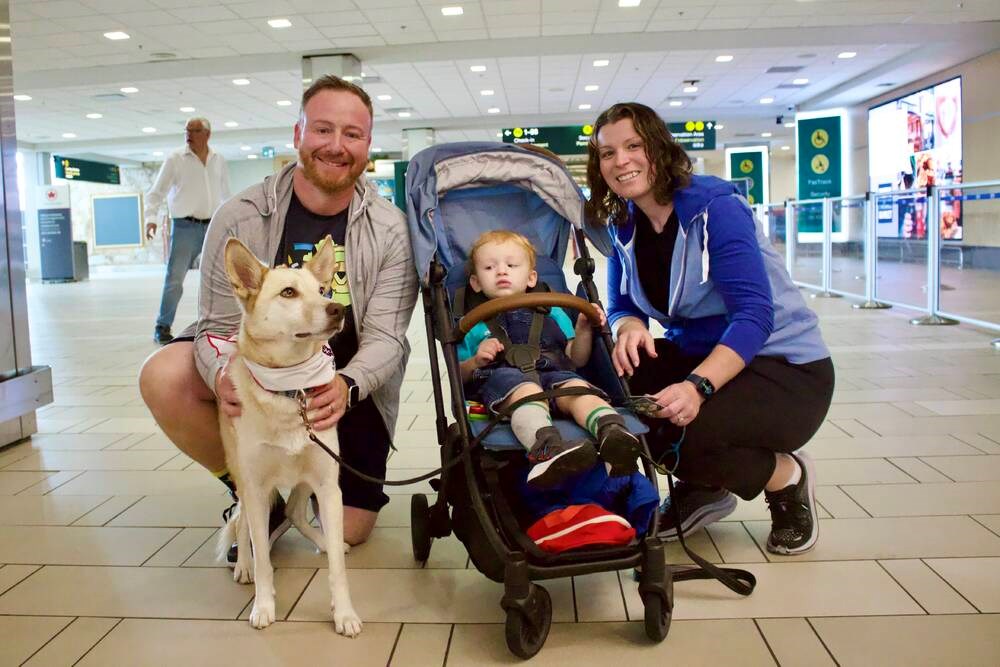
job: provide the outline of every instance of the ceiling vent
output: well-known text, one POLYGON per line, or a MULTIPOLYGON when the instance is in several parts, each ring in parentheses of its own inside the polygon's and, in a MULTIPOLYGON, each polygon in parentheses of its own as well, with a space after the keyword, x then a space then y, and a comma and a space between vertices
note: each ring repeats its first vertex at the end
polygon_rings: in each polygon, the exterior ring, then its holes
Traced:
POLYGON ((805 66, 775 66, 769 68, 764 72, 767 74, 781 74, 797 72, 803 69, 805 66))
POLYGON ((754 133, 748 133, 745 132, 741 133, 735 133, 734 136, 738 138, 754 137, 758 136, 754 133))
POLYGON ((798 85, 791 83, 783 83, 774 87, 780 89, 793 89, 800 90, 806 87, 806 85, 798 85))
POLYGON ((120 93, 106 93, 104 94, 99 94, 92 96, 92 99, 99 101, 106 102, 111 102, 122 101, 127 99, 127 95, 120 93))

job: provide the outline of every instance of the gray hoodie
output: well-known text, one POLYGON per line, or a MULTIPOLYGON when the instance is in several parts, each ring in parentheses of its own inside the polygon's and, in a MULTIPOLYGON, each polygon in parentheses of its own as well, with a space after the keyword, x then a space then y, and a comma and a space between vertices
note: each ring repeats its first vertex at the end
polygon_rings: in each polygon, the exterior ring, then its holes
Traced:
MULTIPOLYGON (((353 314, 359 341, 359 349, 348 365, 338 369, 357 381, 362 399, 371 395, 384 420, 389 433, 394 433, 399 407, 400 389, 410 348, 405 334, 417 298, 417 280, 405 218, 401 211, 380 196, 363 175, 357 181, 349 210, 345 242, 348 278, 353 314)), ((225 362, 208 342, 207 334, 230 335, 238 330, 241 312, 225 271, 224 250, 228 237, 237 237, 259 258, 271 265, 276 255, 292 193, 292 177, 296 164, 292 163, 259 184, 250 187, 226 202, 216 211, 208 228, 202 254, 198 322, 185 335, 195 335, 195 365, 208 386, 214 391, 216 374, 225 362)))

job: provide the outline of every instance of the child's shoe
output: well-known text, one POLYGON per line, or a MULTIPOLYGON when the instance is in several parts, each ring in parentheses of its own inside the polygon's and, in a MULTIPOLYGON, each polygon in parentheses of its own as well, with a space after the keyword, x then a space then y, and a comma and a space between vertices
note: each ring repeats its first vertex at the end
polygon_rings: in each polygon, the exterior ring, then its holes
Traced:
POLYGON ((610 414, 600 418, 597 423, 598 447, 600 458, 611 466, 609 474, 613 476, 627 475, 638 470, 636 461, 642 451, 641 443, 635 435, 626 430, 624 419, 620 414, 610 414))
POLYGON ((535 444, 528 453, 528 460, 533 464, 528 474, 527 481, 531 486, 541 489, 553 488, 573 477, 593 467, 597 461, 597 454, 592 444, 588 441, 564 442, 558 430, 553 426, 547 426, 537 430, 535 444))

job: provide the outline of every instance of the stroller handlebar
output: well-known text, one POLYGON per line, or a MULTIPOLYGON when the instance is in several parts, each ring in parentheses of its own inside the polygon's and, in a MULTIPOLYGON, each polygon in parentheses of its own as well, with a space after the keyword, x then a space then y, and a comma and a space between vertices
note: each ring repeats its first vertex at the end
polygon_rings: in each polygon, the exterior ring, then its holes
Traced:
POLYGON ((496 298, 490 300, 472 309, 459 320, 458 327, 463 334, 467 334, 474 326, 480 322, 489 320, 503 312, 520 308, 550 307, 555 306, 575 310, 584 314, 596 328, 601 326, 601 314, 593 304, 579 297, 570 294, 547 292, 528 293, 496 298))

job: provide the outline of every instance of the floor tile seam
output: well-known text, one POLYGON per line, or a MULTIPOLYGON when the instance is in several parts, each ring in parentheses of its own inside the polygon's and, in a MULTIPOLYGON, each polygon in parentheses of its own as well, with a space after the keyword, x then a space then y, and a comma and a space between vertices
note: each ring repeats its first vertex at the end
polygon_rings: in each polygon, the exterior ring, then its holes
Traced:
POLYGON ((140 567, 144 566, 153 558, 171 543, 175 539, 184 532, 184 529, 179 529, 168 539, 141 563, 140 567))
MULTIPOLYGON (((963 433, 949 433, 947 435, 985 454, 990 454, 985 450, 984 450, 972 443, 962 439, 961 435, 966 435, 963 433)), ((975 432, 974 434, 996 444, 1000 444, 991 438, 979 432, 975 432)))
MULTIPOLYGON (((0 599, 1 597, 29 579, 46 566, 42 565, 36 566, 33 564, 28 564, 25 566, 34 566, 36 568, 17 581, 6 588, 0 589, 0 599)), ((11 565, 10 563, 5 565, 11 565)))
MULTIPOLYGON (((188 556, 183 559, 178 567, 195 567, 193 566, 187 566, 186 563, 192 558, 211 540, 218 537, 219 532, 223 529, 213 525, 213 532, 208 535, 188 556)), ((193 527, 197 529, 202 527, 193 527)), ((212 566, 213 568, 219 566, 212 566)))
POLYGON ((754 546, 760 554, 764 559, 764 562, 769 562, 767 554, 754 537, 750 531, 748 526, 746 525, 746 521, 739 521, 744 531, 749 537, 754 546))
POLYGON ((969 514, 965 516, 967 516, 977 523, 981 525, 989 531, 995 534, 1000 538, 1000 532, 998 532, 977 519, 976 516, 977 515, 969 514))
POLYGON ((712 547, 719 559, 720 564, 728 564, 723 555, 711 533, 711 531, 705 530, 705 533, 712 547))
POLYGON ((57 631, 54 635, 50 637, 39 647, 19 664, 25 664, 30 661, 33 657, 39 653, 47 646, 70 627, 81 617, 73 617, 69 622, 57 631))
MULTIPOLYGON (((934 457, 916 457, 917 459, 949 480, 954 483, 959 483, 959 479, 958 481, 946 473, 942 470, 936 467, 928 461, 924 461, 924 458, 936 458, 934 457)), ((982 480, 985 481, 990 481, 988 480, 982 480)))
MULTIPOLYGON (((106 521, 98 527, 117 527, 115 526, 109 526, 110 523, 130 509, 143 500, 147 496, 139 495, 138 498, 106 521)), ((129 495, 127 494, 117 494, 120 495, 129 495)), ((112 497, 118 497, 117 495, 112 497)))
POLYGON ((387 667, 391 667, 392 661, 399 643, 403 629, 406 623, 400 623, 392 646, 388 657, 386 663, 387 667))
MULTIPOLYGON (((836 666, 840 667, 840 663, 837 659, 833 652, 811 621, 810 617, 805 617, 803 618, 827 653, 833 661, 836 666)), ((854 618, 853 616, 848 618, 854 618)))
MULTIPOLYGON (((164 468, 162 467, 168 465, 172 461, 182 456, 187 456, 179 451, 162 463, 152 470, 155 471, 160 471, 164 468)), ((174 471, 178 470, 178 469, 169 469, 169 471, 174 471)), ((179 470, 183 470, 184 468, 179 469, 179 470)), ((124 451, 130 451, 129 449, 124 451)), ((163 451, 168 451, 167 449, 163 451)))
MULTIPOLYGON (((869 512, 859 501, 850 494, 847 491, 844 487, 847 486, 852 486, 850 485, 837 485, 837 487, 845 496, 859 508, 870 518, 877 518, 869 512)), ((832 511, 830 514, 832 515, 832 511)))
MULTIPOLYGON (((309 577, 307 582, 291 605, 283 620, 288 620, 291 616, 305 594, 319 573, 319 568, 315 568, 309 577)), ((390 663, 391 661, 391 654, 390 656, 390 663)))
MULTIPOLYGON (((979 614, 984 614, 984 611, 967 597, 955 586, 929 563, 925 558, 921 558, 920 561, 926 567, 935 575, 939 578, 952 590, 961 598, 967 602, 979 614)), ((943 559, 934 559, 938 561, 943 559)))
POLYGON ((30 493, 26 493, 32 489, 44 483, 62 472, 76 472, 78 473, 53 487, 44 493, 36 495, 47 496, 53 491, 78 478, 88 471, 58 471, 20 491, 12 495, 19 495, 32 496, 37 494, 30 493))
POLYGON ((919 608, 923 610, 925 614, 930 615, 927 609, 916 598, 885 566, 881 560, 875 560, 876 563, 896 584, 900 588, 908 595, 919 608))
POLYGON ((88 515, 96 511, 100 508, 113 500, 117 496, 109 495, 104 500, 71 521, 70 523, 65 525, 64 527, 73 527, 76 522, 81 520, 88 515))
POLYGON ((923 483, 889 458, 888 457, 884 457, 878 460, 884 460, 892 466, 900 470, 905 475, 916 483, 923 483))
POLYGON ((779 661, 775 652, 762 629, 759 624, 758 619, 752 619, 755 628, 773 660, 775 665, 779 667, 781 666, 781 662, 779 661))

